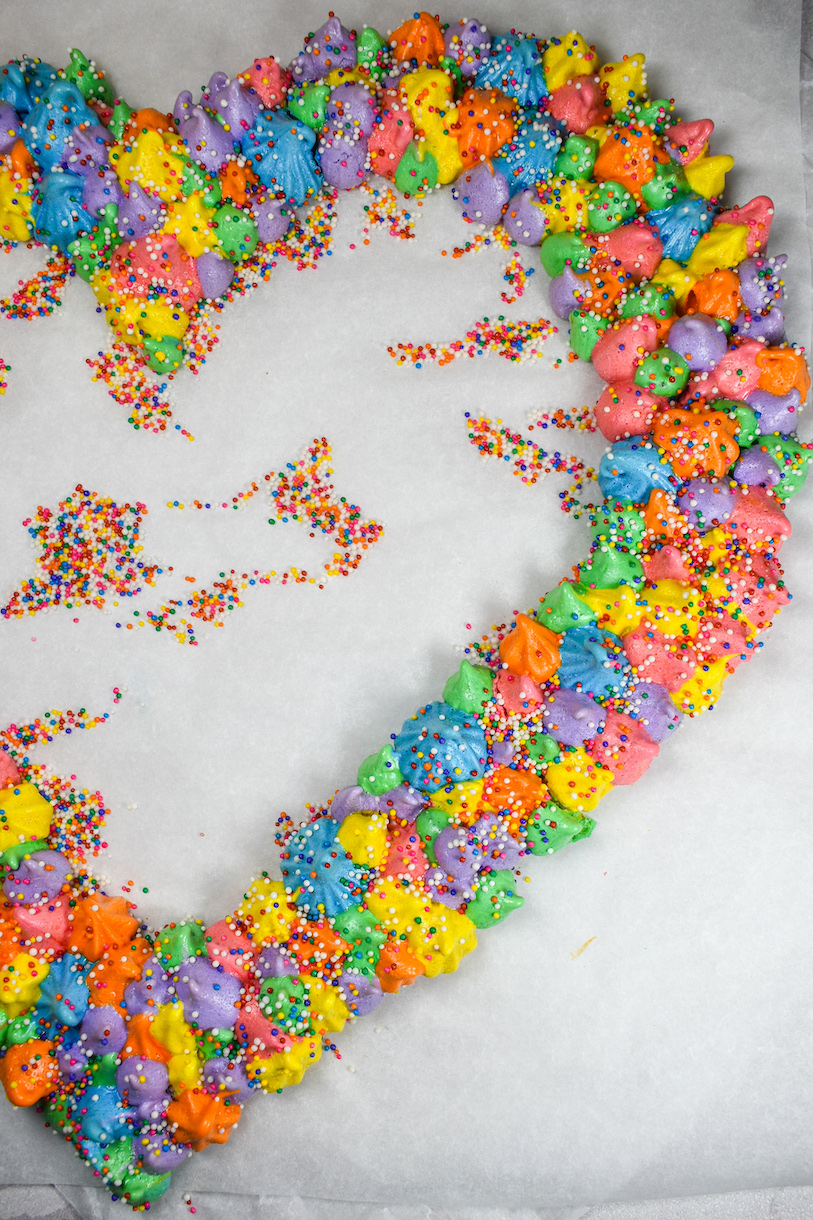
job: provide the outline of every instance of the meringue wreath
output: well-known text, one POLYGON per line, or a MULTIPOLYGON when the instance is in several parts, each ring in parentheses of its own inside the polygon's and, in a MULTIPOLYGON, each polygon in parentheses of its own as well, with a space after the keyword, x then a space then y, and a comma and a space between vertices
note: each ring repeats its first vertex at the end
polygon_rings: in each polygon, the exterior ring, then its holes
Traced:
POLYGON ((289 67, 262 57, 232 80, 217 71, 198 99, 183 91, 171 115, 117 99, 103 71, 76 49, 63 69, 29 58, 12 61, 0 73, 0 235, 6 244, 35 243, 61 253, 91 288, 114 333, 150 371, 172 373, 189 359, 187 335, 202 312, 231 295, 239 277, 257 273, 307 201, 380 175, 408 197, 449 186, 467 221, 501 228, 511 244, 538 248, 556 314, 569 320, 571 348, 607 383, 595 407, 596 425, 610 444, 597 475, 604 502, 593 514, 591 551, 572 573, 449 678, 305 825, 283 829, 280 879, 253 877, 239 907, 211 926, 184 920, 151 934, 130 901, 103 893, 73 853, 60 814, 39 790, 23 744, 0 751, 0 847, 5 899, 0 920, 0 1079, 13 1105, 36 1106, 119 1200, 146 1209, 168 1189, 172 1171, 192 1153, 228 1140, 251 1096, 296 1085, 348 1019, 372 1012, 389 992, 455 969, 485 932, 522 905, 516 878, 531 856, 549 856, 591 834, 600 798, 640 778, 682 721, 714 706, 727 678, 754 653, 788 596, 777 555, 792 531, 784 508, 804 482, 811 451, 794 432, 810 384, 803 350, 786 340, 782 310, 784 258, 767 253, 773 206, 765 195, 735 207, 721 200, 732 158, 710 151, 712 121, 678 122, 671 102, 648 96, 643 54, 605 63, 580 35, 494 34, 475 19, 448 25, 422 12, 385 37, 371 27, 351 32, 331 15, 289 67))

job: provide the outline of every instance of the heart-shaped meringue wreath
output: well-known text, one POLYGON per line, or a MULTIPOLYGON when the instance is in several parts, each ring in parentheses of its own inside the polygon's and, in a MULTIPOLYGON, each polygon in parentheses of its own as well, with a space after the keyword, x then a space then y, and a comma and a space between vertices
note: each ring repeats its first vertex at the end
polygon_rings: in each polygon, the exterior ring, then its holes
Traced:
POLYGON ((681 720, 713 707, 728 676, 759 647, 763 633, 788 597, 777 555, 792 530, 784 506, 804 482, 810 451, 794 434, 809 382, 803 350, 785 340, 782 259, 766 253, 774 207, 765 195, 736 208, 721 203, 730 157, 709 153, 712 121, 678 122, 670 102, 648 97, 643 54, 604 64, 579 34, 541 39, 517 32, 495 36, 475 19, 446 26, 420 12, 384 39, 372 27, 350 32, 332 15, 287 69, 272 58, 255 59, 235 80, 216 72, 198 100, 181 92, 172 115, 116 100, 103 72, 76 50, 62 70, 26 57, 0 72, 0 240, 46 246, 90 286, 114 333, 114 349, 144 383, 199 361, 207 317, 264 275, 303 203, 381 176, 410 197, 449 185, 467 221, 498 228, 506 245, 539 247, 555 313, 569 320, 571 349, 605 380, 594 419, 610 445, 598 472, 604 505, 592 515, 593 546, 579 568, 450 678, 307 824, 281 832, 281 880, 255 876, 237 910, 211 926, 185 920, 151 935, 130 901, 105 894, 83 868, 64 814, 38 788, 24 733, 0 751, 0 848, 5 898, 0 923, 0 1078, 13 1105, 38 1107, 117 1197, 145 1209, 168 1189, 172 1170, 191 1153, 228 1140, 249 1098, 297 1084, 322 1053, 323 1040, 418 978, 453 971, 486 930, 523 904, 515 882, 524 862, 590 836, 599 799, 642 775, 681 720))

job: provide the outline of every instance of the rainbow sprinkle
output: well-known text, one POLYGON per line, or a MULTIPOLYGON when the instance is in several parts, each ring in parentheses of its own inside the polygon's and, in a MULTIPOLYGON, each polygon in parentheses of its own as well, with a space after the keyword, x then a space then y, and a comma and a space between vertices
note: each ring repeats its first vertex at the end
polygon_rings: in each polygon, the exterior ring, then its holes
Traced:
POLYGON ((511 362, 518 363, 541 357, 543 344, 558 328, 542 317, 535 321, 508 321, 501 315, 494 323, 486 316, 467 332, 464 339, 454 340, 445 345, 434 343, 416 344, 408 343, 386 348, 399 365, 410 363, 417 369, 428 363, 436 363, 441 367, 462 356, 472 358, 493 353, 511 362))
POLYGON ((574 455, 563 455, 557 451, 550 454, 535 441, 502 425, 502 420, 493 421, 486 416, 474 417, 466 411, 465 417, 468 422, 470 443, 476 447, 483 458, 499 460, 510 463, 513 467, 512 473, 529 487, 552 473, 564 473, 577 476, 565 492, 559 493, 562 511, 573 515, 575 520, 597 506, 580 499, 586 483, 596 482, 596 471, 574 455))
POLYGON ((565 409, 559 408, 552 413, 534 411, 531 415, 531 422, 529 422, 529 431, 538 428, 545 430, 552 427, 563 430, 573 430, 592 433, 596 431, 594 409, 587 405, 579 407, 573 407, 565 409))
POLYGON ((139 542, 140 530, 147 508, 141 503, 119 505, 78 485, 73 493, 59 503, 57 513, 40 505, 34 518, 23 521, 32 539, 43 548, 35 563, 43 575, 24 580, 0 612, 5 619, 18 618, 60 605, 72 608, 87 605, 103 608, 110 593, 130 597, 137 595, 143 584, 152 584, 160 569, 153 565, 146 565, 137 558, 142 548, 139 542))
POLYGON ((514 250, 505 269, 503 277, 513 291, 513 295, 509 295, 505 291, 501 291, 501 299, 507 304, 511 304, 524 295, 529 277, 534 274, 534 268, 526 269, 518 252, 514 250))
MULTIPOLYGON (((396 193, 390 188, 376 188, 365 182, 360 188, 361 192, 369 196, 372 203, 363 205, 367 224, 363 226, 364 239, 362 244, 369 245, 369 233, 375 229, 385 229, 390 236, 402 240, 412 240, 415 236, 415 228, 413 214, 404 208, 399 208, 396 193)), ((421 207, 423 202, 415 200, 416 206, 421 207)))
MULTIPOLYGON (((460 247, 455 246, 452 251, 452 258, 456 259, 468 254, 481 251, 493 245, 506 251, 516 249, 516 243, 508 234, 502 225, 498 225, 489 233, 479 233, 470 241, 466 241, 464 245, 460 247)), ((448 256, 448 251, 442 250, 440 254, 444 257, 448 256)))
MULTIPOLYGON (((18 280, 19 287, 10 298, 0 299, 0 313, 11 319, 28 321, 38 317, 49 316, 62 304, 62 296, 67 279, 75 274, 72 263, 64 254, 50 253, 47 258, 45 267, 28 280, 18 280)), ((16 248, 16 243, 3 243, 2 252, 8 252, 16 248)))
MULTIPOLYGON (((31 762, 27 751, 33 746, 52 742, 57 735, 92 729, 108 722, 110 712, 92 717, 83 707, 78 712, 53 710, 46 711, 43 716, 23 725, 11 724, 0 732, 0 750, 7 752, 15 762, 25 780, 34 784, 53 806, 55 811, 49 845, 67 855, 76 871, 86 881, 90 879, 85 872, 87 853, 95 857, 109 844, 100 837, 109 812, 100 793, 75 786, 76 776, 72 775, 67 779, 48 773, 45 765, 31 762)), ((123 695, 117 686, 113 691, 113 701, 117 706, 123 695)))
MULTIPOLYGON (((268 524, 296 522, 306 527, 312 537, 319 533, 328 536, 338 548, 324 565, 322 574, 312 575, 307 569, 292 566, 283 571, 221 572, 210 588, 195 589, 189 598, 169 600, 156 611, 134 612, 135 623, 125 624, 128 630, 144 625, 172 633, 178 642, 198 645, 193 620, 223 628, 231 611, 244 605, 241 594, 255 586, 309 584, 324 589, 326 579, 348 575, 358 567, 367 550, 383 536, 383 526, 373 520, 364 520, 360 507, 337 495, 331 479, 332 449, 325 438, 316 438, 300 459, 287 464, 283 472, 267 474, 228 500, 216 505, 195 500, 188 506, 197 510, 236 510, 261 492, 269 496, 274 512, 268 524)), ((182 509, 187 506, 177 501, 167 507, 182 509)), ((187 582, 196 583, 195 576, 185 576, 187 582)))
MULTIPOLYGON (((107 386, 110 396, 119 404, 130 408, 128 422, 136 429, 157 433, 165 431, 172 416, 169 400, 165 396, 166 382, 158 382, 150 373, 138 357, 135 349, 117 338, 107 351, 98 353, 97 358, 88 358, 86 362, 94 370, 92 381, 102 380, 107 386)), ((180 430, 191 440, 195 438, 184 430, 180 430)))
MULTIPOLYGON (((210 588, 195 589, 186 600, 170 599, 157 610, 133 611, 133 623, 116 623, 117 628, 149 626, 172 633, 181 642, 197 644, 193 620, 222 628, 231 609, 243 607, 241 593, 257 585, 311 584, 323 589, 328 578, 348 575, 358 567, 366 551, 383 536, 383 525, 363 518, 361 508, 338 494, 331 480, 332 449, 325 438, 316 438, 301 458, 276 474, 270 473, 220 505, 195 501, 189 506, 198 509, 237 509, 262 491, 269 496, 273 514, 268 524, 296 522, 305 526, 313 538, 318 532, 330 538, 337 548, 317 576, 294 565, 283 571, 221 572, 210 588)), ((42 575, 24 579, 0 612, 5 619, 19 618, 61 605, 73 610, 89 604, 103 610, 110 597, 136 597, 165 570, 139 560, 141 528, 148 510, 142 503, 119 505, 79 486, 54 510, 40 505, 35 516, 22 523, 43 551, 36 561, 42 575)), ((184 509, 185 505, 176 501, 167 507, 184 509)), ((186 582, 197 584, 196 576, 185 576, 186 582)))

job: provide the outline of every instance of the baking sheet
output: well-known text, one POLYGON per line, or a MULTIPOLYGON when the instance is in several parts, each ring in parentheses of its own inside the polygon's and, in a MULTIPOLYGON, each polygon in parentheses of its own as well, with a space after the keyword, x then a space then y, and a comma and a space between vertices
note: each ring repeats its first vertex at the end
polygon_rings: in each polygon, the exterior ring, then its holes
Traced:
MULTIPOLYGON (((1 407, 4 495, 0 510, 0 597, 34 571, 23 519, 82 484, 114 499, 146 502, 145 553, 176 573, 116 615, 64 611, 2 624, 4 720, 20 722, 57 706, 109 710, 113 685, 127 692, 107 727, 55 742, 38 756, 104 794, 112 809, 104 869, 113 893, 131 881, 154 922, 189 914, 212 920, 233 908, 256 864, 272 861, 274 817, 326 798, 459 663, 455 647, 536 601, 584 552, 587 529, 558 512, 559 479, 528 490, 497 464, 481 464, 468 443, 463 411, 486 411, 520 430, 532 409, 591 401, 599 384, 587 367, 553 368, 564 338, 550 340, 544 361, 515 369, 493 358, 436 369, 397 368, 383 350, 394 341, 454 338, 479 317, 549 315, 540 269, 516 306, 501 303, 503 257, 493 250, 451 262, 438 252, 470 236, 445 197, 420 208, 414 244, 377 234, 362 249, 360 200, 343 200, 333 253, 315 272, 282 271, 222 319, 222 348, 200 374, 173 383, 177 420, 197 438, 135 434, 83 362, 108 342, 86 286, 75 281, 55 318, 1 327, 0 352, 13 367, 1 407), (336 486, 387 531, 355 572, 323 589, 256 588, 228 624, 189 649, 149 631, 114 627, 176 591, 179 575, 324 562, 325 552, 294 527, 271 538, 259 500, 237 514, 167 510, 166 502, 227 501, 250 481, 293 460, 314 435, 332 442, 336 486)), ((686 726, 642 782, 605 800, 594 839, 533 868, 525 907, 453 975, 418 986, 339 1037, 343 1060, 324 1061, 299 1090, 251 1104, 231 1145, 195 1159, 176 1176, 176 1188, 439 1206, 547 1207, 809 1182, 810 750, 808 736, 811 512, 804 495, 792 507, 794 538, 783 558, 794 599, 753 665, 739 671, 714 715, 686 726)), ((677 96, 683 118, 715 117, 715 149, 736 155, 731 199, 770 191, 778 207, 771 250, 790 252, 789 332, 804 342, 809 333, 809 284, 798 115, 799 5, 637 5, 634 37, 618 35, 627 5, 499 5, 478 6, 488 24, 562 33, 576 23, 606 58, 646 51, 653 94, 677 96)), ((3 13, 7 55, 28 50, 60 64, 73 44, 96 58, 130 102, 171 108, 177 91, 203 84, 215 67, 234 73, 268 50, 290 59, 300 34, 325 18, 317 5, 137 5, 7 4, 3 13)), ((38 1116, 14 1113, 2 1102, 4 1180, 87 1185, 87 1173, 62 1142, 44 1140, 38 1116)), ((557 448, 597 456, 595 440, 554 432, 557 448)), ((373 18, 381 29, 404 17, 397 7, 379 3, 373 18)), ((361 26, 364 6, 345 5, 342 20, 361 26)))

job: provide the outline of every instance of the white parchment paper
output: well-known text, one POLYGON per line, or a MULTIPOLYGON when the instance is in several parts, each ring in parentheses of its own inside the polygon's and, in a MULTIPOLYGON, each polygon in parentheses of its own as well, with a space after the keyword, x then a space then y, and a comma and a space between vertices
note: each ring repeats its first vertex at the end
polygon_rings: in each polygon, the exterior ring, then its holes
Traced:
MULTIPOLYGON (((174 573, 111 613, 58 611, 0 625, 2 723, 26 721, 53 707, 109 711, 114 685, 127 695, 105 728, 57 740, 36 756, 105 796, 112 810, 101 868, 113 893, 130 884, 155 925, 186 914, 214 920, 235 907, 252 872, 273 862, 273 819, 327 798, 458 665, 457 647, 536 602, 584 553, 588 529, 559 513, 560 478, 526 489, 504 464, 481 463, 468 442, 464 411, 487 412, 522 430, 531 410, 593 402, 600 384, 587 366, 554 364, 566 351, 566 334, 550 339, 544 360, 517 368, 492 358, 415 371, 388 359, 387 344, 458 338, 478 317, 550 317, 541 268, 515 306, 502 304, 504 256, 493 250, 454 261, 439 254, 472 236, 445 195, 416 208, 416 242, 401 244, 378 232, 361 247, 362 199, 343 199, 332 255, 313 273, 281 268, 268 285, 221 318, 220 348, 200 375, 174 381, 175 421, 196 436, 136 434, 84 362, 109 342, 87 286, 74 280, 57 315, 36 324, 2 322, 0 352, 13 367, 0 409, 0 599, 35 571, 23 520, 81 484, 108 497, 146 503, 145 556, 174 573), (295 525, 268 527, 266 504, 218 514, 167 509, 170 502, 228 502, 253 479, 283 468, 317 435, 332 442, 336 487, 387 531, 356 572, 321 591, 308 587, 253 589, 223 630, 206 630, 194 650, 150 631, 114 627, 179 592, 188 573, 209 587, 221 571, 322 566, 329 552, 295 525)), ((548 1208, 809 1182, 811 1161, 810 970, 811 865, 809 704, 812 512, 805 492, 792 506, 794 536, 783 559, 794 599, 753 664, 739 670, 713 715, 685 725, 642 782, 605 800, 593 839, 533 868, 525 908, 482 942, 456 975, 419 984, 340 1036, 341 1061, 326 1058, 298 1090, 252 1103, 228 1147, 209 1150, 179 1171, 174 1188, 412 1206, 548 1208)), ((715 118, 714 150, 736 156, 729 199, 770 192, 778 209, 770 248, 789 252, 789 334, 809 339, 809 278, 798 111, 799 3, 640 3, 490 3, 476 12, 496 31, 508 26, 561 35, 576 24, 607 60, 645 51, 653 95, 676 96, 682 118, 715 118)), ((203 85, 217 67, 234 75, 260 53, 289 60, 326 13, 319 4, 5 3, 1 22, 6 56, 29 52, 62 64, 71 45, 98 59, 129 103, 170 109, 179 90, 203 85)), ((87 1170, 30 1115, 0 1103, 2 1180, 87 1186, 87 1170)), ((383 2, 344 5, 344 24, 394 27, 407 12, 383 2)), ((573 433, 534 433, 544 444, 597 461, 600 443, 573 433)), ((31 268, 8 257, 0 267, 4 293, 31 268)))

